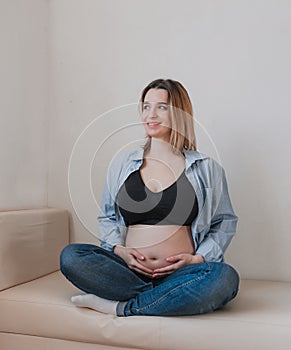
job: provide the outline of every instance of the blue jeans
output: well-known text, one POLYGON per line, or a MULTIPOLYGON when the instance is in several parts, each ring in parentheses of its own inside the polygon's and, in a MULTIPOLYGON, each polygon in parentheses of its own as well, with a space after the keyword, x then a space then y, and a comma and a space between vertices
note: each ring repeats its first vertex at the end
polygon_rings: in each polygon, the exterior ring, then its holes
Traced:
POLYGON ((117 316, 144 315, 171 316, 191 315, 204 313, 213 311, 221 307, 234 298, 238 292, 239 278, 238 274, 231 266, 221 262, 210 262, 187 265, 162 278, 152 279, 135 272, 128 267, 124 260, 114 253, 97 246, 88 244, 71 244, 64 248, 61 254, 61 270, 65 277, 77 287, 83 291, 107 299, 119 301, 117 305, 117 316))

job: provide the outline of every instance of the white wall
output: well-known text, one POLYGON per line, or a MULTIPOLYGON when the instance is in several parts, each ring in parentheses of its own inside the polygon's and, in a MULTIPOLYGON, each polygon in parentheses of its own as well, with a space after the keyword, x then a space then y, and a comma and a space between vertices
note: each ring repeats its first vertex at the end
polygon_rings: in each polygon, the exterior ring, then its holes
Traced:
POLYGON ((48 64, 47 37, 47 25, 48 9, 46 1, 36 0, 0 0, 0 40, 1 44, 0 83, 0 183, 0 210, 43 206, 47 205, 48 138, 47 130, 48 118, 48 87, 47 70, 48 64))
MULTIPOLYGON (((151 80, 160 77, 169 77, 181 81, 190 92, 197 118, 202 125, 198 131, 199 150, 217 156, 215 149, 203 131, 203 125, 211 137, 218 151, 218 156, 226 170, 233 204, 240 219, 238 233, 227 254, 228 260, 238 268, 242 276, 291 280, 291 257, 289 253, 291 218, 288 210, 291 206, 290 163, 290 143, 288 136, 291 125, 290 111, 291 51, 290 47, 291 17, 291 3, 287 1, 240 0, 234 1, 139 1, 133 0, 107 1, 50 0, 50 9, 52 53, 51 88, 54 93, 51 103, 50 161, 49 176, 49 204, 66 207, 72 210, 67 184, 68 162, 74 143, 85 127, 99 115, 109 110, 138 100, 141 89, 151 80)), ((90 172, 89 165, 94 155, 93 151, 109 133, 115 130, 124 122, 129 123, 137 117, 131 108, 128 115, 120 118, 113 112, 102 117, 86 131, 74 152, 80 163, 76 162, 72 182, 73 192, 79 192, 77 201, 83 209, 87 199, 87 206, 80 217, 83 226, 74 214, 73 221, 74 232, 73 238, 78 241, 92 241, 89 231, 95 232, 95 208, 89 189, 89 172, 93 177, 92 183, 98 200, 107 162, 104 152, 97 151, 98 164, 90 172)), ((124 141, 117 138, 115 148, 108 150, 107 154, 114 154, 124 141)), ((128 141, 138 138, 142 133, 127 132, 128 141)))
POLYGON ((46 134, 49 136, 48 187, 48 205, 68 208, 72 213, 72 239, 78 241, 95 241, 90 231, 96 232, 96 216, 107 164, 110 157, 124 145, 143 136, 141 129, 118 129, 123 125, 139 121, 135 106, 123 106, 137 101, 141 90, 148 82, 158 77, 168 77, 181 81, 189 91, 193 101, 197 123, 198 145, 201 152, 209 153, 221 161, 227 173, 230 191, 234 207, 240 219, 237 235, 228 251, 227 260, 235 265, 243 277, 285 280, 291 281, 291 257, 289 253, 291 218, 288 211, 291 206, 290 163, 290 142, 288 136, 291 125, 290 110, 291 52, 290 45, 291 23, 291 3, 287 0, 203 0, 197 1, 85 0, 49 0, 49 63, 46 54, 45 26, 46 20, 45 1, 19 1, 6 1, 0 20, 13 35, 10 41, 7 29, 0 34, 4 39, 3 62, 1 66, 5 79, 0 84, 5 103, 1 110, 1 137, 6 147, 0 149, 1 165, 8 169, 1 172, 1 202, 6 206, 44 204, 46 194, 46 134), (47 134, 44 125, 46 112, 49 116, 49 130, 47 134), (76 209, 83 212, 78 219, 71 202, 70 192, 76 209), (46 63, 49 82, 49 94, 46 93, 46 63), (70 182, 70 190, 68 186, 69 161, 71 154, 70 182), (96 202, 90 191, 90 175, 96 202))

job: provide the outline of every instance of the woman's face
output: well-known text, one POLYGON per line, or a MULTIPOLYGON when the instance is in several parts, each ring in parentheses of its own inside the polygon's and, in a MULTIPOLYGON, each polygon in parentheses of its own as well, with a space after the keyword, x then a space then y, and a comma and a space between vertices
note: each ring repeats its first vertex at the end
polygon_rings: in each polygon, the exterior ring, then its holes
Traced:
POLYGON ((150 89, 146 94, 144 99, 142 113, 142 120, 144 124, 148 136, 158 138, 163 140, 169 142, 170 138, 171 128, 170 115, 168 101, 168 92, 163 89, 150 89))

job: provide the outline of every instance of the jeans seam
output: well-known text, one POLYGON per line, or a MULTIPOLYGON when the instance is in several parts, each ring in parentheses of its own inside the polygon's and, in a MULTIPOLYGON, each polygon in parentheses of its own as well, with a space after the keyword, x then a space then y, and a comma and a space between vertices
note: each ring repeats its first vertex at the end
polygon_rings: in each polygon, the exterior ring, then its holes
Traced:
POLYGON ((169 295, 177 290, 177 289, 185 287, 193 283, 205 278, 211 271, 212 269, 211 265, 210 265, 206 263, 208 267, 208 271, 201 276, 197 277, 198 278, 193 279, 175 287, 176 288, 172 289, 158 299, 144 307, 140 308, 133 308, 133 310, 137 312, 141 312, 148 309, 162 301, 169 295))

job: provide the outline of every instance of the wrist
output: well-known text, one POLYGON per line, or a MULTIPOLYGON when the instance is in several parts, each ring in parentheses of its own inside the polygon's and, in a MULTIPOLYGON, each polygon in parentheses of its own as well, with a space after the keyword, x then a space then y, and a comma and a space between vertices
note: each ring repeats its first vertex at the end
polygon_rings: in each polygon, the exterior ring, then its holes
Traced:
POLYGON ((204 263, 205 261, 204 257, 202 255, 198 254, 197 254, 193 256, 194 262, 197 263, 204 263))
POLYGON ((116 255, 120 255, 117 253, 120 252, 120 248, 121 250, 124 246, 118 244, 114 246, 113 249, 113 253, 118 254, 116 255))

